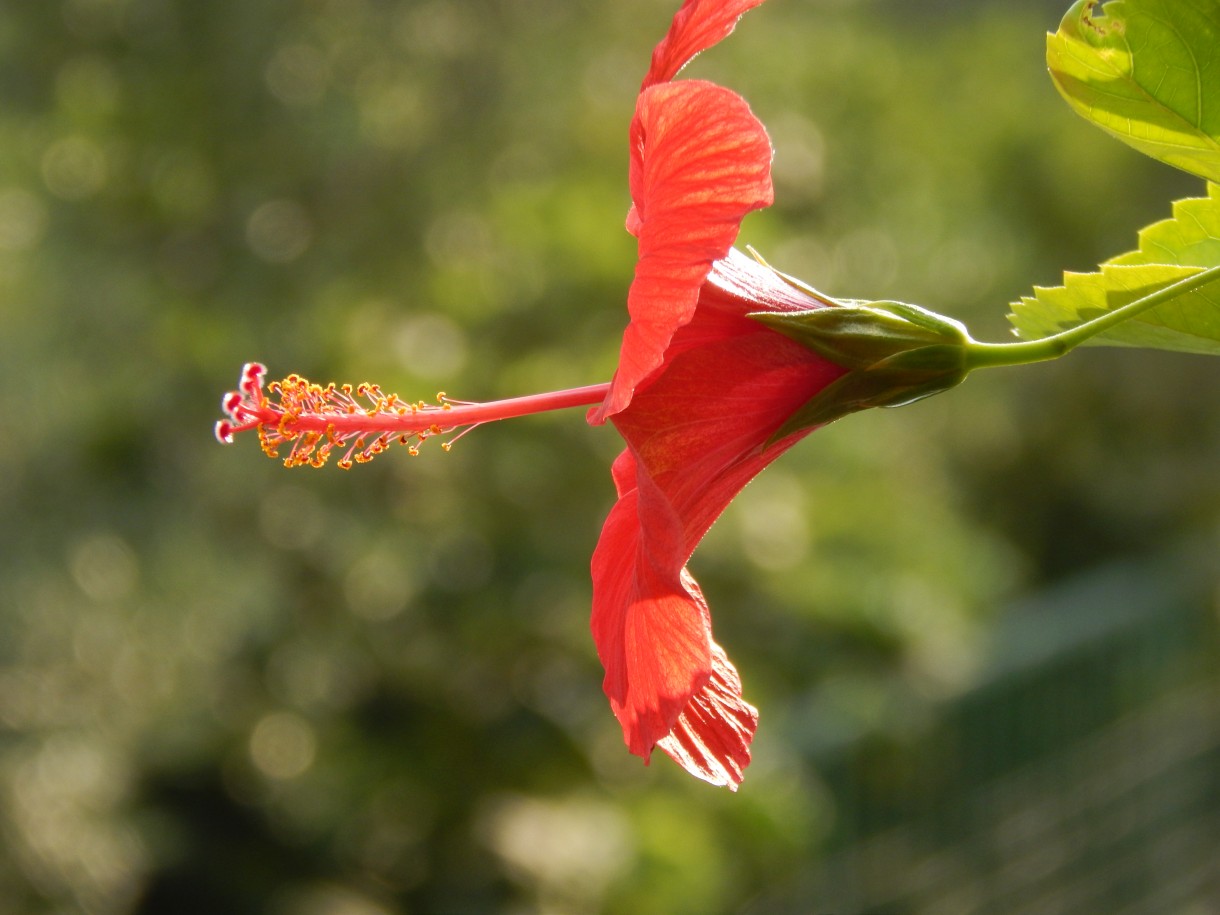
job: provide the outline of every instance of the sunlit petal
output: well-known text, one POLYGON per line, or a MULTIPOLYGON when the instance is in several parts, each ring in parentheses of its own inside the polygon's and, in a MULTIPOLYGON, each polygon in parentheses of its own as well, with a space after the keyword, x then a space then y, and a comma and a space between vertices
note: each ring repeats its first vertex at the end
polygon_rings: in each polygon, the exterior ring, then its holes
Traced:
POLYGON ((746 214, 769 205, 774 198, 770 170, 772 151, 766 131, 741 98, 727 89, 697 80, 657 85, 641 94, 633 127, 630 184, 634 206, 628 220, 639 236, 639 257, 628 297, 630 323, 625 332, 612 391, 592 420, 599 423, 625 407, 642 379, 658 367, 674 332, 692 319, 701 286, 713 263, 728 254, 746 214))
POLYGON ((761 4, 764 0, 687 0, 675 15, 668 32, 654 50, 649 70, 641 89, 672 79, 692 58, 729 35, 733 30, 738 19, 747 11, 761 4))

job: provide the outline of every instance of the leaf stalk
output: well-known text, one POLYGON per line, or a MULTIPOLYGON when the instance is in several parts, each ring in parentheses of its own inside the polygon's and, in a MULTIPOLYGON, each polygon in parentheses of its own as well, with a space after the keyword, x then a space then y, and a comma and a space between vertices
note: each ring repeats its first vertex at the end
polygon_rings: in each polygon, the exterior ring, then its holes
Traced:
POLYGON ((1050 336, 1034 340, 1011 343, 989 343, 971 340, 966 345, 965 357, 967 371, 986 367, 1024 365, 1057 359, 1099 334, 1188 292, 1192 292, 1220 278, 1220 266, 1215 266, 1177 281, 1159 290, 1091 320, 1050 336))

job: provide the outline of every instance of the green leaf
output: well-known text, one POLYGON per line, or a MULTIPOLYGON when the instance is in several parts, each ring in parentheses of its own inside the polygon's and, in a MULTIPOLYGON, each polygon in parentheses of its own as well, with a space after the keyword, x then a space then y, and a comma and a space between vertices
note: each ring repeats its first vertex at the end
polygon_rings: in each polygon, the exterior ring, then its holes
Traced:
POLYGON ((1066 14, 1057 32, 1047 36, 1047 62, 1056 86, 1076 112, 1145 154, 1211 181, 1220 181, 1220 0, 1110 0, 1102 6, 1097 0, 1078 0, 1066 14))
POLYGON ((1139 249, 1111 259, 1108 263, 1128 265, 1137 264, 1170 264, 1203 268, 1207 268, 1220 264, 1220 185, 1208 184, 1208 197, 1180 199, 1173 204, 1173 217, 1149 225, 1139 232, 1139 249))
MULTIPOLYGON (((1175 203, 1172 218, 1151 225, 1140 232, 1138 249, 1107 261, 1096 274, 1066 273, 1063 287, 1038 288, 1015 304, 1009 318, 1021 338, 1031 340, 1050 336, 1128 304, 1220 263, 1220 186, 1210 184, 1208 197, 1183 200, 1175 203)), ((1213 282, 1178 296, 1088 340, 1086 345, 1123 345, 1220 355, 1220 282, 1213 282)))

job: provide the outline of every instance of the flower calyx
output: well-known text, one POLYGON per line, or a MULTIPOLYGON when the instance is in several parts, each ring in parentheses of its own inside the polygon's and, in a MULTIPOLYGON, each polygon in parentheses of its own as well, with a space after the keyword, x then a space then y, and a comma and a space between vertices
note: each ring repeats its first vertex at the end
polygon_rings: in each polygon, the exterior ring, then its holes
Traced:
POLYGON ((845 369, 847 373, 814 396, 775 433, 772 442, 805 428, 827 424, 848 414, 874 407, 900 407, 959 385, 969 372, 966 355, 972 341, 963 324, 914 305, 896 302, 835 302, 819 294, 828 306, 799 312, 751 314, 752 318, 785 335, 845 369))

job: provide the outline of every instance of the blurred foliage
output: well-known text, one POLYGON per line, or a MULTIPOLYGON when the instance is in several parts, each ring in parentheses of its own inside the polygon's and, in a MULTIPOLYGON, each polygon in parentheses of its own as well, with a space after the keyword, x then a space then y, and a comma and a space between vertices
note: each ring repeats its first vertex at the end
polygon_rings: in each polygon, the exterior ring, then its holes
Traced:
MULTIPOLYGON (((647 769, 624 750, 587 631, 589 555, 614 494, 607 470, 620 441, 573 413, 480 429, 451 452, 392 453, 353 473, 285 471, 246 443, 221 449, 210 435, 219 397, 250 358, 321 381, 374 381, 405 396, 485 399, 608 379, 616 358, 635 244, 626 233, 626 129, 649 51, 671 18, 675 0, 569 3, 562 0, 61 0, 0 6, 0 541, 0 895, 10 912, 193 913, 603 912, 676 915, 733 909, 817 854, 834 828, 837 806, 818 755, 859 733, 901 734, 926 726, 939 703, 970 688, 998 605, 1102 561, 1148 553, 1178 535, 1214 531, 1220 511, 1214 366, 1197 357, 1092 351, 1051 366, 982 375, 943 399, 852 418, 819 432, 752 485, 712 531, 692 564, 762 720, 754 765, 739 796, 696 784, 661 757, 647 769)), ((1136 230, 1200 187, 1075 119, 1044 75, 1043 36, 1063 12, 1057 4, 772 0, 688 71, 739 90, 770 129, 776 146, 777 206, 748 220, 742 237, 780 268, 838 296, 910 300, 964 319, 981 339, 1005 335, 1005 306, 1025 291, 1132 247, 1136 230)))

